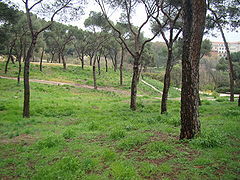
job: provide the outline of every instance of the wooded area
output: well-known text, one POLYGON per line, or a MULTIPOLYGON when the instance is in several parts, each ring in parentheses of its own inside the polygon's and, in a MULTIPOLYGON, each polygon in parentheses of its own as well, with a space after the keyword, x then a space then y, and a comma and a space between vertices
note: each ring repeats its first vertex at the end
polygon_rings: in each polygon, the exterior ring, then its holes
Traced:
POLYGON ((1 143, 3 142, 1 157, 3 162, 0 166, 5 169, 0 175, 2 179, 31 178, 31 172, 35 179, 54 179, 58 177, 65 179, 100 179, 101 174, 106 179, 185 179, 191 174, 197 179, 236 179, 239 174, 237 161, 231 157, 239 154, 239 148, 240 86, 240 52, 232 52, 224 30, 237 31, 240 25, 240 4, 238 0, 202 0, 198 1, 184 0, 114 0, 110 1, 98 0, 91 2, 76 0, 47 1, 43 0, 23 0, 18 2, 5 0, 0 2, 0 56, 0 79, 2 96, 0 106, 1 143), (8 170, 7 153, 15 143, 18 148, 27 148, 29 152, 44 156, 44 150, 52 158, 51 169, 47 170, 34 163, 38 168, 27 172, 14 165, 14 171, 8 170), (202 37, 220 31, 226 53, 225 58, 214 55, 211 41, 202 37), (229 162, 219 164, 216 171, 210 170, 201 171, 201 166, 209 166, 218 160, 212 153, 224 152, 227 148, 231 149, 225 157, 230 157, 229 162), (94 2, 101 12, 92 11, 84 21, 84 29, 68 24, 82 18, 87 7, 94 2), (189 162, 186 177, 182 168, 176 169, 176 165, 184 165, 178 159, 189 162), (137 23, 135 17, 139 9, 144 10, 145 19, 137 23), (53 156, 58 149, 72 149, 66 155, 53 156), (151 37, 145 35, 146 28, 150 28, 152 33, 151 37), (162 38, 164 42, 154 42, 155 38, 162 38), (113 16, 119 16, 118 20, 112 20, 113 16), (32 129, 27 133, 28 125, 32 129), (76 157, 80 152, 82 158, 76 157), (35 127, 40 129, 34 133, 35 127), (205 159, 212 156, 211 161, 205 159), (19 142, 25 142, 27 147, 19 142), (198 168, 195 172, 191 168, 198 168), (53 123, 59 127, 54 128, 53 123), (224 170, 219 171, 224 165, 224 170), (199 162, 194 159, 199 158, 199 162), (131 161, 127 162, 128 157, 131 161))

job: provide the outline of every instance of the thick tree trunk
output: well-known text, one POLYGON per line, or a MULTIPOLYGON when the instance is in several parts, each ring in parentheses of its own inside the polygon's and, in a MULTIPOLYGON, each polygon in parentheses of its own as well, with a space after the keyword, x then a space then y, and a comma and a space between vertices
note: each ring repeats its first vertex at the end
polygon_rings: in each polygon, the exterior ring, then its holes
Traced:
POLYGON ((107 56, 104 56, 105 60, 105 67, 107 73, 108 71, 108 67, 107 56))
POLYGON ((233 102, 234 100, 234 73, 232 60, 228 44, 225 37, 223 30, 220 24, 218 22, 218 27, 221 33, 222 36, 222 40, 223 39, 227 54, 227 58, 229 63, 229 70, 230 86, 230 101, 233 102))
POLYGON ((42 50, 40 61, 40 70, 42 73, 42 65, 44 52, 44 47, 42 50))
POLYGON ((198 115, 198 105, 199 107, 197 95, 199 90, 198 87, 198 79, 199 65, 201 44, 202 40, 205 23, 206 11, 206 4, 205 0, 194 1, 188 0, 183 0, 183 44, 182 67, 182 80, 181 103, 181 126, 180 139, 191 139, 200 132, 200 123, 198 115))
POLYGON ((30 46, 27 52, 26 58, 24 64, 24 100, 23 113, 23 117, 25 118, 29 118, 30 116, 30 91, 29 76, 30 64, 30 60, 32 57, 34 48, 36 44, 37 36, 36 37, 32 37, 32 41, 30 46))
POLYGON ((97 56, 95 56, 93 62, 92 66, 93 70, 93 79, 94 85, 94 89, 97 89, 96 76, 96 62, 97 56))
POLYGON ((164 78, 164 84, 162 97, 161 106, 161 114, 165 113, 166 111, 167 113, 167 102, 168 94, 170 86, 171 77, 170 76, 172 68, 172 47, 170 44, 170 47, 168 49, 168 56, 166 68, 164 78))
POLYGON ((139 70, 139 62, 140 56, 138 55, 137 54, 134 58, 133 70, 133 74, 131 86, 131 101, 130 106, 131 110, 135 111, 137 108, 136 100, 137 96, 137 86, 138 82, 139 70))
POLYGON ((124 48, 122 45, 121 57, 119 71, 120 69, 120 85, 123 85, 123 67, 124 53, 124 48))

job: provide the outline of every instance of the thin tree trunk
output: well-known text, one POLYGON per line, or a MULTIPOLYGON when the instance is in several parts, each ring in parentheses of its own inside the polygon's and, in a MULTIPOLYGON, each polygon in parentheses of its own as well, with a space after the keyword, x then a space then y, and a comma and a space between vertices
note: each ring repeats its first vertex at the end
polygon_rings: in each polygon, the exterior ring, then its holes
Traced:
POLYGON ((227 54, 227 58, 229 63, 229 70, 230 86, 230 101, 233 102, 234 100, 234 72, 233 67, 232 60, 228 44, 225 37, 223 30, 220 24, 218 22, 218 27, 221 33, 222 37, 222 39, 223 39, 227 54))
POLYGON ((67 69, 66 64, 65 58, 63 53, 61 53, 62 61, 63 65, 63 69, 66 70, 67 69))
POLYGON ((20 79, 22 67, 21 61, 23 52, 23 47, 21 39, 20 41, 20 52, 18 58, 18 62, 19 66, 18 71, 18 75, 17 80, 19 86, 20 83, 20 79))
POLYGON ((37 37, 32 37, 32 41, 30 46, 27 52, 26 58, 24 64, 24 100, 23 113, 23 117, 25 118, 29 118, 30 116, 30 87, 29 80, 30 60, 33 55, 33 51, 36 44, 37 37))
POLYGON ((239 92, 238 104, 239 107, 240 105, 240 94, 239 92))
POLYGON ((59 63, 61 63, 61 53, 59 51, 58 55, 59 63))
POLYGON ((100 59, 100 54, 97 58, 98 68, 98 74, 100 75, 101 74, 101 70, 100 59))
POLYGON ((40 61, 40 70, 42 73, 42 64, 44 52, 44 47, 42 50, 40 61))
POLYGON ((141 56, 137 55, 136 56, 134 59, 133 70, 133 74, 131 86, 131 101, 130 106, 131 110, 135 111, 137 108, 136 100, 137 96, 137 86, 138 82, 139 70, 139 61, 140 57, 141 56))
POLYGON ((104 56, 105 60, 105 67, 107 73, 108 71, 108 67, 107 56, 104 56))
POLYGON ((120 85, 123 85, 123 67, 124 53, 124 48, 122 45, 121 57, 119 71, 120 69, 120 85))
POLYGON ((96 76, 96 62, 97 56, 95 56, 93 62, 92 66, 93 70, 93 79, 94 85, 94 89, 97 89, 96 76))
POLYGON ((166 111, 167 113, 167 101, 170 85, 171 78, 170 74, 171 76, 172 64, 172 45, 170 45, 170 47, 168 49, 168 56, 166 68, 164 78, 164 84, 162 97, 161 106, 161 114, 165 113, 166 111))
POLYGON ((55 54, 54 52, 51 52, 51 56, 52 55, 50 63, 53 63, 55 54))
POLYGON ((115 53, 114 58, 114 70, 116 73, 117 69, 117 53, 115 53))
POLYGON ((90 55, 90 66, 92 66, 92 63, 93 57, 94 56, 90 55))
POLYGON ((10 61, 12 57, 10 56, 12 56, 12 52, 16 42, 16 40, 15 38, 11 45, 9 50, 8 57, 5 67, 5 74, 7 74, 9 61, 10 61))
POLYGON ((84 69, 84 53, 82 53, 81 57, 82 55, 81 59, 82 69, 84 69))
POLYGON ((198 81, 199 65, 201 44, 202 40, 205 23, 206 11, 206 4, 205 0, 194 1, 188 0, 183 0, 183 44, 182 67, 182 80, 181 103, 181 126, 180 139, 190 139, 196 136, 200 131, 200 123, 198 115, 198 105, 199 107, 197 95, 199 90, 198 81))

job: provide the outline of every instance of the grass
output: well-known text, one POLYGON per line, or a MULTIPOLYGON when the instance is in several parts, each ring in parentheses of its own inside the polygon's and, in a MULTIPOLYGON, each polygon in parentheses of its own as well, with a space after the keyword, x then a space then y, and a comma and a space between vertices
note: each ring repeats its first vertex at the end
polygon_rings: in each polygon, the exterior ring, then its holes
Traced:
MULTIPOLYGON (((92 71, 92 67, 86 65, 83 71, 80 66, 73 65, 69 65, 65 71, 60 64, 51 64, 43 67, 43 72, 39 72, 39 65, 35 63, 31 64, 30 77, 33 79, 37 79, 55 81, 61 82, 76 83, 89 85, 93 85, 92 71)), ((130 91, 131 79, 131 73, 127 71, 124 71, 123 75, 123 84, 124 85, 120 86, 119 81, 119 71, 115 72, 111 67, 106 73, 104 67, 101 71, 101 75, 97 75, 97 85, 107 87, 114 87, 119 89, 126 90, 130 91)), ((15 64, 9 64, 9 69, 7 75, 4 72, 5 61, 0 61, 0 75, 13 77, 17 77, 18 67, 17 63, 15 64)), ((142 95, 160 97, 160 94, 147 85, 140 81, 139 84, 138 93, 142 95)), ((162 91, 163 87, 162 83, 156 80, 147 77, 143 79, 151 84, 161 91, 162 91)), ((170 88, 169 97, 180 97, 180 92, 174 88, 170 88)))
MULTIPOLYGON (((200 110, 202 134, 191 141, 179 141, 180 121, 179 115, 180 105, 178 101, 169 101, 169 113, 162 115, 159 112, 160 101, 149 96, 138 97, 138 110, 134 112, 129 109, 129 98, 121 94, 78 88, 70 86, 59 86, 31 83, 31 118, 27 119, 22 118, 23 85, 17 86, 15 80, 0 79, 0 179, 97 179, 122 179, 183 179, 220 179, 233 180, 239 178, 240 160, 239 152, 240 140, 239 128, 240 122, 240 110, 236 103, 231 103, 225 100, 217 101, 210 101, 204 100, 200 110)), ((58 70, 53 70, 49 67, 44 67, 50 69, 54 76, 58 74, 58 70)), ((41 74, 47 78, 51 78, 53 76, 41 74)), ((36 78, 38 72, 31 71, 36 74, 36 78)))

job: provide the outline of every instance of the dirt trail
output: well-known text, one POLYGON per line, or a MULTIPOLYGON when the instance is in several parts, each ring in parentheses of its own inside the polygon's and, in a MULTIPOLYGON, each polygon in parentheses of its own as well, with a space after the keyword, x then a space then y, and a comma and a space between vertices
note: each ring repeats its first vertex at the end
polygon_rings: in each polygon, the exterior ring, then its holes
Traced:
MULTIPOLYGON (((76 83, 61 82, 55 81, 41 80, 35 79, 31 79, 28 81, 33 82, 35 82, 43 84, 58 85, 58 86, 67 85, 81 88, 94 89, 94 87, 89 85, 80 84, 76 83)), ((111 87, 98 87, 97 90, 106 91, 110 92, 119 93, 125 95, 130 95, 130 92, 125 90, 122 90, 111 87)), ((9 79, 16 80, 16 78, 12 77, 0 76, 0 79, 9 79)), ((138 95, 141 96, 143 95, 138 95)))

